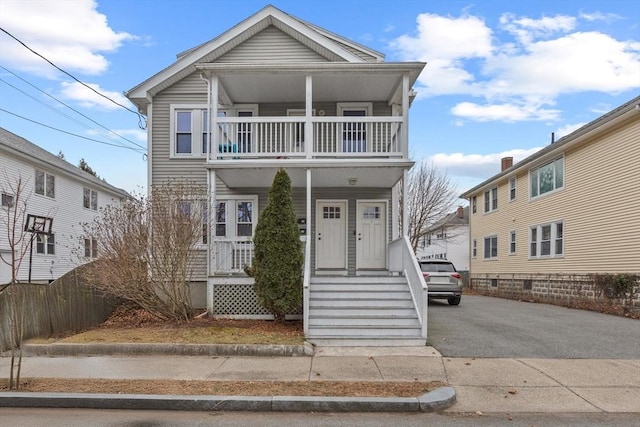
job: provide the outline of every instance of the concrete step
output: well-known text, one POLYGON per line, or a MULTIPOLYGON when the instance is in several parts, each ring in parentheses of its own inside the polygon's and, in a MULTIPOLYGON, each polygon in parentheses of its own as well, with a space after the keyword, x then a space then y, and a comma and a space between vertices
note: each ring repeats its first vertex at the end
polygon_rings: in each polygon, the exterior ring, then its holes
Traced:
POLYGON ((378 326, 382 327, 389 325, 415 327, 419 327, 419 323, 416 316, 377 316, 373 315, 369 316, 353 315, 315 315, 309 317, 309 327, 340 326, 378 326))
POLYGON ((394 291, 408 290, 408 286, 407 283, 312 283, 310 286, 310 292, 321 291, 342 291, 365 292, 394 291))
POLYGON ((412 327, 406 326, 394 326, 390 325, 380 326, 377 325, 369 326, 364 325, 358 326, 345 325, 341 326, 336 325, 324 326, 313 326, 309 325, 309 336, 314 338, 331 337, 375 337, 379 336, 390 337, 420 337, 421 330, 419 326, 412 327))
POLYGON ((313 276, 311 279, 311 285, 323 283, 359 283, 366 284, 389 283, 407 283, 405 276, 388 276, 384 275, 380 276, 313 276))
POLYGON ((308 341, 317 346, 334 347, 334 346, 347 347, 401 347, 426 346, 426 339, 419 337, 408 338, 386 337, 380 337, 382 336, 374 338, 368 337, 351 337, 347 338, 343 337, 321 337, 323 338, 308 337, 308 341))
POLYGON ((411 293, 406 289, 402 290, 394 291, 358 291, 356 292, 348 290, 312 290, 310 293, 310 298, 327 299, 369 299, 373 300, 382 299, 411 299, 411 293))
POLYGON ((415 309, 412 307, 392 307, 394 306, 384 307, 369 306, 365 307, 340 307, 336 308, 335 306, 318 306, 314 307, 310 306, 310 317, 315 316, 319 317, 326 316, 343 316, 347 314, 349 315, 370 316, 416 316, 415 309))
MULTIPOLYGON (((370 299, 358 298, 310 298, 310 309, 319 308, 323 307, 327 308, 338 307, 351 308, 382 307, 405 308, 413 308, 414 306, 412 300, 408 298, 386 299, 374 300, 370 299)), ((311 311, 310 314, 314 314, 311 311)))

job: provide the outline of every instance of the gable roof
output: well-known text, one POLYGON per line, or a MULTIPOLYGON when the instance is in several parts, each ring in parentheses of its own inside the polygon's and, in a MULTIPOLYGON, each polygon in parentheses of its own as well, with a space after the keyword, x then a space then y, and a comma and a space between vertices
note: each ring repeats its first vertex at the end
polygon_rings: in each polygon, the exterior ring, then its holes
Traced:
POLYGON ((633 115, 640 118, 640 96, 639 96, 581 127, 573 132, 552 143, 519 162, 495 175, 460 195, 461 198, 468 198, 506 176, 517 172, 518 170, 531 167, 534 163, 546 160, 577 144, 582 143, 585 139, 603 132, 618 123, 633 115))
POLYGON ((462 209, 462 218, 458 214, 458 210, 455 211, 448 214, 443 218, 435 223, 427 229, 427 233, 444 227, 465 226, 469 226, 469 206, 465 206, 458 209, 462 209))
POLYGON ((124 198, 131 198, 130 194, 77 167, 27 140, 3 128, 0 128, 0 152, 7 152, 27 160, 32 163, 38 164, 51 170, 58 171, 71 176, 78 180, 83 181, 92 186, 97 187, 124 198))
POLYGON ((274 26, 304 45, 317 52, 322 56, 333 62, 350 62, 354 63, 371 62, 381 62, 385 58, 382 54, 295 17, 269 5, 262 9, 212 40, 178 54, 176 62, 124 93, 127 97, 140 106, 146 103, 149 97, 166 88, 195 71, 194 64, 204 61, 210 62, 221 56, 270 26, 274 26), (370 56, 373 61, 365 61, 370 56), (357 50, 360 54, 353 53, 357 50))

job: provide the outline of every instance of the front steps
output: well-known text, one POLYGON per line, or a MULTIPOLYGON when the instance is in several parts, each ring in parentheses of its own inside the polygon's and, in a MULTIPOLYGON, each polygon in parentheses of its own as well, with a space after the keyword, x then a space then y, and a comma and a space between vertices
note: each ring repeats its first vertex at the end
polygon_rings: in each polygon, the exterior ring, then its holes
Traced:
POLYGON ((316 276, 311 279, 308 331, 307 341, 319 346, 426 346, 426 339, 421 337, 421 329, 405 277, 395 276, 316 276))

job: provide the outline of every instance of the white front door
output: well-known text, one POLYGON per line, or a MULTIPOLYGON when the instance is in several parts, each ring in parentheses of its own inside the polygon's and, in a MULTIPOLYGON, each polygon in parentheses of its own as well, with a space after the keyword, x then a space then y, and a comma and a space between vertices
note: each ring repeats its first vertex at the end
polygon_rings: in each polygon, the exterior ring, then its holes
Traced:
POLYGON ((347 201, 318 201, 316 215, 316 269, 338 269, 342 270, 346 269, 347 249, 346 229, 347 219, 347 201))
POLYGON ((372 202, 357 201, 356 240, 356 268, 361 269, 382 269, 386 268, 386 245, 387 241, 386 228, 386 203, 379 201, 370 201, 372 202))

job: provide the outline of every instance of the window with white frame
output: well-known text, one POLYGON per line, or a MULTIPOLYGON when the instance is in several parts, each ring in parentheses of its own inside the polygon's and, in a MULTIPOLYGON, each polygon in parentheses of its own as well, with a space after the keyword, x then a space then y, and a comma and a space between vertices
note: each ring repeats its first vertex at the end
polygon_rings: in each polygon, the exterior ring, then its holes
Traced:
POLYGON ((98 200, 97 202, 98 195, 97 191, 85 188, 83 190, 83 207, 92 210, 97 211, 98 207, 98 200))
POLYGON ((498 241, 497 236, 493 236, 485 237, 484 240, 484 259, 493 259, 497 258, 498 250, 498 241))
POLYGON ((55 198, 55 176, 40 170, 35 170, 35 193, 41 195, 51 198, 55 198))
POLYGON ((92 238, 85 238, 84 241, 84 256, 87 258, 97 258, 98 254, 98 242, 96 239, 92 238))
POLYGON ((208 202, 204 201, 183 200, 178 202, 177 205, 178 212, 188 221, 195 219, 195 215, 199 215, 201 222, 201 229, 202 231, 201 244, 208 244, 209 218, 209 213, 208 202))
POLYGON ((530 229, 530 237, 529 241, 530 251, 529 256, 532 258, 558 257, 563 256, 563 221, 549 223, 533 226, 530 229))
POLYGON ((530 170, 530 197, 534 198, 544 194, 550 192, 563 188, 564 184, 564 157, 560 157, 539 167, 530 170))
POLYGON ((252 237, 257 221, 255 213, 257 208, 257 196, 251 196, 237 199, 219 199, 215 205, 215 213, 214 224, 216 237, 227 237, 231 238, 240 237, 252 237))
POLYGON ((516 253, 516 231, 510 231, 509 236, 509 254, 513 255, 514 254, 516 253))
POLYGON ((15 198, 13 195, 5 194, 7 193, 2 193, 1 198, 1 203, 2 207, 9 208, 15 207, 14 206, 15 202, 15 198))
POLYGON ((40 254, 55 255, 55 236, 52 232, 52 234, 38 234, 36 240, 36 253, 40 254))
MULTIPOLYGON (((170 130, 171 157, 204 157, 212 148, 209 143, 209 119, 207 105, 173 104, 170 108, 171 113, 170 130)), ((251 152, 254 129, 253 123, 220 123, 218 127, 219 131, 218 152, 251 152)), ((249 117, 257 115, 258 105, 248 104, 218 110, 218 117, 249 117)))
POLYGON ((498 187, 493 187, 493 188, 484 192, 484 211, 485 213, 493 211, 497 209, 498 205, 498 187))
POLYGON ((476 214, 477 210, 477 197, 475 196, 473 196, 471 200, 472 209, 472 213, 475 214, 476 214))
POLYGON ((472 241, 472 256, 473 258, 477 258, 477 241, 478 240, 474 239, 472 241))
POLYGON ((513 177, 509 179, 509 200, 512 201, 516 199, 516 186, 517 182, 516 181, 516 177, 513 177))

